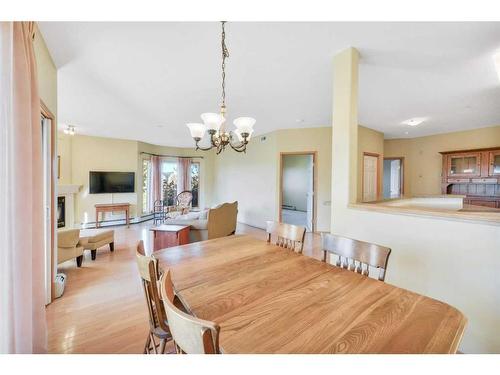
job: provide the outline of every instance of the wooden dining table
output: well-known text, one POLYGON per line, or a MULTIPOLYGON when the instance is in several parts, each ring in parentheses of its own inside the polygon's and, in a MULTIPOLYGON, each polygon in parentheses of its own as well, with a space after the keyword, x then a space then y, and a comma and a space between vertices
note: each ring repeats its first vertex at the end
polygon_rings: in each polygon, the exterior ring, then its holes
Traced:
POLYGON ((163 268, 170 268, 176 293, 190 313, 199 318, 214 321, 220 325, 220 346, 223 353, 456 353, 467 321, 460 311, 445 303, 311 258, 246 235, 236 235, 161 250, 154 253, 163 268))

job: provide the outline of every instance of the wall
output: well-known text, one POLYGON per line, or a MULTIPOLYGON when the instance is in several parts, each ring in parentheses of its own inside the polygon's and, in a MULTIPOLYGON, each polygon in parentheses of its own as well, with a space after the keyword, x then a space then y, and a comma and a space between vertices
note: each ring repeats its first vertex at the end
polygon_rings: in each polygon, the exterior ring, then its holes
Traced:
POLYGON ((265 135, 266 141, 262 143, 259 136, 251 140, 246 153, 237 153, 229 150, 215 157, 214 198, 217 203, 238 200, 239 206, 238 221, 264 229, 266 220, 277 220, 279 215, 278 207, 279 203, 279 164, 280 152, 317 151, 316 165, 317 175, 317 220, 316 231, 323 231, 328 230, 330 225, 330 191, 331 169, 331 128, 325 127, 317 128, 279 130, 265 135))
POLYGON ((440 151, 446 151, 466 149, 496 147, 500 146, 500 126, 450 133, 407 139, 390 139, 384 141, 384 153, 386 157, 404 157, 404 183, 405 195, 416 195, 441 194, 441 181, 442 159, 440 151))
POLYGON ((312 176, 312 155, 287 155, 283 157, 283 169, 282 173, 283 177, 283 205, 287 205, 293 207, 297 210, 302 211, 307 211, 307 195, 309 192, 312 176))
POLYGON ((382 213, 352 208, 350 204, 357 193, 356 179, 350 180, 350 176, 357 171, 357 62, 350 58, 348 49, 335 57, 334 66, 333 142, 332 213, 332 233, 387 246, 392 248, 386 282, 445 302, 459 309, 469 320, 460 349, 465 352, 491 352, 500 353, 500 279, 497 274, 500 266, 500 230, 499 226, 412 215, 382 213))
MULTIPOLYGON (((384 150, 384 134, 372 129, 361 126, 358 126, 358 165, 363 166, 363 155, 365 152, 379 155, 379 168, 378 191, 380 196, 382 196, 382 186, 383 182, 382 178, 384 150)), ((362 195, 363 167, 358 168, 357 183, 357 201, 362 201, 362 195)))
POLYGON ((37 72, 38 86, 40 98, 57 119, 57 69, 51 57, 41 33, 36 26, 34 44, 34 50, 37 67, 37 72))

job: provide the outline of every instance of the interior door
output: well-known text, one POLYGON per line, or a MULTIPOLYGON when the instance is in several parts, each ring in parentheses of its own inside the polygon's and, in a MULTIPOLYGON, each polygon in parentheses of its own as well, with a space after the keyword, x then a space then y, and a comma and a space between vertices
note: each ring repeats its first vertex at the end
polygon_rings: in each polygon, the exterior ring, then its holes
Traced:
POLYGON ((376 201, 378 193, 377 189, 378 179, 378 157, 371 155, 364 155, 363 160, 363 202, 376 201))

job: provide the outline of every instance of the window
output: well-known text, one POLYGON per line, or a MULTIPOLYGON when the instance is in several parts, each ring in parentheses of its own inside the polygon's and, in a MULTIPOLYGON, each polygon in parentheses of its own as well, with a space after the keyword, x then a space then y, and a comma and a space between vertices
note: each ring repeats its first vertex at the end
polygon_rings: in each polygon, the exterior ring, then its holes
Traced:
POLYGON ((151 203, 150 205, 151 199, 150 199, 152 192, 151 188, 152 184, 151 161, 144 158, 142 166, 142 214, 149 214, 152 210, 151 203))
POLYGON ((177 161, 163 161, 161 164, 161 199, 166 201, 166 205, 174 205, 177 194, 177 161))
POLYGON ((193 207, 199 207, 199 181, 200 163, 198 162, 192 162, 191 167, 191 190, 193 195, 192 206, 193 207))

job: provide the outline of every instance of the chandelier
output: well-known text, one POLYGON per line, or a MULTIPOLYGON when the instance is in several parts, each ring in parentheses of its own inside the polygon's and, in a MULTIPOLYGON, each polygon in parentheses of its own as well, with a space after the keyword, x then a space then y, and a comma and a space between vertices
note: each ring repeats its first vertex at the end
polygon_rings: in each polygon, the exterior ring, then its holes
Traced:
POLYGON ((225 129, 226 114, 225 93, 225 70, 226 58, 230 57, 225 42, 225 21, 221 21, 222 29, 221 39, 222 53, 222 100, 220 109, 220 113, 203 113, 201 116, 203 123, 190 123, 186 124, 190 131, 190 133, 195 142, 196 150, 207 151, 216 148, 216 154, 220 154, 228 145, 234 150, 238 152, 245 152, 249 140, 250 140, 256 120, 250 117, 242 117, 236 118, 233 122, 236 128, 234 131, 225 129), (207 148, 198 145, 204 136, 207 131, 210 137, 210 144, 207 148))

